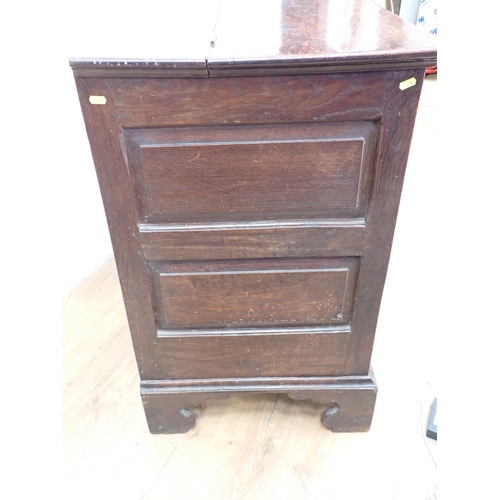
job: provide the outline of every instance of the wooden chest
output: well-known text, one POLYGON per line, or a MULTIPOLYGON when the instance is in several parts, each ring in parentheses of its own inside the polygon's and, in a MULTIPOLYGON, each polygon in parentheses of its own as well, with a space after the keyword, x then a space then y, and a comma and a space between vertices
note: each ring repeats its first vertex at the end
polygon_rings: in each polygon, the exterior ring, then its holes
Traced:
POLYGON ((141 393, 151 433, 185 432, 195 424, 197 404, 241 391, 286 393, 294 399, 315 400, 328 405, 322 423, 336 431, 368 431, 374 410, 377 388, 369 365, 413 126, 426 66, 435 65, 436 53, 426 40, 421 41, 415 27, 366 0, 237 2, 228 0, 214 6, 214 29, 196 32, 200 44, 190 44, 190 54, 183 56, 182 37, 189 37, 193 16, 203 26, 203 15, 167 11, 182 34, 165 58, 75 58, 71 60, 107 216, 141 380, 141 393))

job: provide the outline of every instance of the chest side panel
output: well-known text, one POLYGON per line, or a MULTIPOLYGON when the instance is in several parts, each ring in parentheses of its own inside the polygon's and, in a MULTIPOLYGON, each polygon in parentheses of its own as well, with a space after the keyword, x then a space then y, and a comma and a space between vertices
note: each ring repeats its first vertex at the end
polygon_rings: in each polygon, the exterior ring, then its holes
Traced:
POLYGON ((393 72, 206 79, 149 78, 77 79, 105 205, 141 375, 145 379, 194 377, 338 375, 368 374, 369 362, 419 90, 419 86, 402 95, 397 81, 416 72, 393 72), (107 106, 90 105, 88 95, 105 94, 107 106))

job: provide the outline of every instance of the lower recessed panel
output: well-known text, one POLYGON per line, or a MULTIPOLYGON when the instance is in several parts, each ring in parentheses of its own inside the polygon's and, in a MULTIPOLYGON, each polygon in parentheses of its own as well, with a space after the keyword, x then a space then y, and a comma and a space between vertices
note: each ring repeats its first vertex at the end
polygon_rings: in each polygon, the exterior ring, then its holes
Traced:
POLYGON ((357 269, 357 258, 333 258, 329 259, 264 259, 256 261, 235 261, 200 263, 149 263, 152 279, 158 328, 164 330, 240 328, 254 327, 338 325, 349 323, 352 310, 352 300, 357 269))

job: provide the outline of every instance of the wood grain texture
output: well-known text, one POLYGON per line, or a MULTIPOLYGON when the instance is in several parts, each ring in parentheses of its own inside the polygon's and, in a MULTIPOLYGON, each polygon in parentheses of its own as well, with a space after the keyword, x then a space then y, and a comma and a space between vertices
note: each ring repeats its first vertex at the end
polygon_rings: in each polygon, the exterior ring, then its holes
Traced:
POLYGON ((138 233, 136 208, 132 202, 133 192, 126 162, 121 152, 121 129, 112 98, 108 99, 105 106, 93 106, 88 100, 88 95, 98 95, 103 85, 110 88, 111 82, 106 83, 98 79, 76 78, 78 93, 99 183, 119 274, 133 342, 139 360, 138 364, 141 375, 154 379, 157 372, 155 357, 156 326, 152 315, 143 314, 145 310, 152 310, 152 303, 147 266, 142 254, 138 233))
POLYGON ((149 429, 152 434, 173 434, 184 433, 191 429, 196 424, 196 414, 188 408, 194 406, 198 406, 208 400, 229 398, 231 394, 204 392, 206 393, 188 394, 183 395, 175 394, 162 394, 158 392, 151 392, 147 393, 143 391, 141 395, 149 429))
POLYGON ((405 70, 391 73, 392 83, 389 88, 380 137, 379 152, 375 162, 372 192, 366 235, 366 249, 361 260, 357 292, 351 325, 355 334, 355 340, 351 345, 349 366, 358 368, 362 374, 369 369, 372 350, 383 290, 387 272, 403 183, 420 93, 424 78, 424 70, 405 70), (403 91, 399 90, 399 83, 412 77, 416 78, 416 85, 403 91))
MULTIPOLYGON (((386 323, 385 335, 379 336, 376 363, 380 385, 373 422, 369 433, 327 433, 321 422, 322 412, 329 406, 312 400, 292 400, 285 395, 272 392, 236 392, 228 399, 213 399, 193 408, 198 423, 189 433, 150 435, 138 391, 139 378, 115 263, 111 259, 63 300, 63 416, 63 484, 65 497, 78 500, 119 498, 125 500, 173 498, 187 500, 194 498, 202 489, 207 500, 242 498, 270 500, 278 498, 301 500, 307 496, 326 500, 333 497, 407 500, 417 493, 423 498, 435 490, 436 473, 427 445, 436 458, 436 444, 415 430, 426 428, 426 395, 420 389, 426 385, 429 367, 414 356, 404 361, 395 358, 388 347, 396 345, 404 352, 407 342, 402 340, 398 322, 406 312, 386 323), (402 364, 412 366, 402 377, 393 375, 402 364), (360 472, 370 481, 358 481, 360 472)), ((394 273, 391 289, 396 294, 405 284, 405 273, 394 273)))
MULTIPOLYGON (((155 303, 153 298, 137 224, 138 212, 133 202, 134 190, 129 174, 127 158, 123 156, 124 136, 121 132, 120 121, 124 102, 122 98, 116 109, 114 99, 105 107, 91 107, 85 95, 96 95, 103 86, 114 87, 122 84, 122 80, 104 82, 99 79, 77 79, 84 112, 102 189, 129 318, 142 378, 151 380, 171 378, 249 376, 273 376, 356 375, 368 373, 373 342, 402 185, 406 160, 423 72, 400 71, 383 75, 371 74, 358 74, 332 79, 319 75, 304 77, 268 78, 249 78, 208 80, 200 87, 204 92, 217 81, 230 87, 262 89, 270 82, 279 83, 278 89, 283 89, 288 78, 296 82, 298 93, 304 97, 310 92, 312 83, 319 83, 319 90, 349 84, 359 89, 360 94, 369 93, 371 79, 380 77, 385 85, 373 93, 378 101, 390 94, 380 118, 381 125, 379 142, 375 156, 370 200, 362 243, 358 251, 362 256, 351 324, 349 332, 296 333, 277 336, 264 330, 257 336, 211 336, 179 338, 158 334, 157 322, 151 313, 159 304, 158 295, 167 295, 170 301, 177 300, 162 284, 155 303), (399 90, 399 82, 416 76, 418 84, 404 91, 399 90)), ((200 326, 224 326, 223 318, 208 307, 207 297, 198 294, 197 301, 205 315, 200 326)), ((348 92, 327 101, 333 116, 342 116, 345 105, 355 105, 356 99, 348 92)), ((313 99, 306 99, 304 107, 310 117, 324 118, 324 100, 318 107, 315 103, 318 93, 318 88, 312 93, 313 99)), ((129 79, 128 85, 139 85, 140 91, 149 91, 153 85, 163 85, 164 96, 170 82, 129 79)), ((297 103, 292 99, 278 103, 279 112, 285 116, 297 103)), ((229 91, 228 102, 238 106, 243 100, 229 91)), ((234 313, 240 316, 243 311, 236 298, 233 302, 234 313)), ((156 110, 166 115, 172 101, 168 101, 156 110)), ((188 306, 179 318, 185 323, 191 311, 188 306)), ((259 306, 264 312, 265 292, 261 290, 259 306)), ((226 104, 225 116, 232 116, 234 107, 226 104)), ((243 107, 250 113, 253 96, 243 107)), ((188 99, 184 104, 186 112, 193 103, 188 99)), ((214 257, 220 259, 219 248, 214 247, 214 257)), ((186 81, 186 95, 190 94, 190 81, 186 81)), ((180 289, 188 296, 185 280, 180 289)), ((229 316, 229 327, 233 321, 243 319, 229 316)), ((174 306, 175 314, 180 315, 180 306, 174 306)), ((193 234, 186 232, 184 236, 187 242, 193 234)), ((209 246, 208 240, 200 239, 203 246, 209 246)), ((287 249, 294 247, 293 240, 289 240, 287 249)), ((233 289, 229 287, 225 296, 229 296, 233 289)), ((293 295, 300 285, 296 282, 293 295)), ((140 117, 140 108, 134 108, 140 117)), ((169 306, 164 303, 165 314, 169 306)), ((245 325, 256 326, 251 321, 245 325)), ((265 311, 260 319, 267 317, 265 311)))
POLYGON ((148 195, 150 214, 163 215, 167 221, 184 216, 191 216, 196 222, 202 217, 221 220, 237 217, 244 220, 254 218, 295 218, 308 212, 325 211, 340 209, 357 208, 362 151, 362 141, 343 142, 334 146, 330 142, 314 141, 298 142, 291 143, 221 144, 212 146, 198 145, 142 148, 142 162, 148 195))
MULTIPOLYGON (((380 136, 375 155, 365 231, 343 236, 350 225, 337 224, 337 243, 326 231, 319 241, 307 244, 312 257, 323 241, 328 244, 321 252, 328 255, 332 248, 343 255, 353 247, 353 255, 361 255, 360 278, 354 299, 354 311, 349 332, 296 332, 277 336, 264 329, 260 335, 250 337, 205 335, 200 340, 194 337, 180 338, 159 334, 151 311, 155 309, 140 238, 148 239, 138 231, 138 212, 133 202, 134 192, 124 151, 125 137, 120 130, 120 120, 130 111, 134 128, 150 126, 146 115, 141 115, 154 102, 143 98, 144 106, 128 108, 133 93, 123 94, 116 92, 125 80, 77 79, 91 139, 113 239, 138 359, 143 379, 157 379, 226 376, 358 375, 368 373, 373 339, 389 256, 411 131, 411 121, 415 111, 423 74, 413 71, 382 74, 318 75, 287 77, 226 79, 186 80, 184 89, 187 100, 156 102, 156 114, 165 117, 162 121, 179 124, 168 111, 175 105, 196 123, 203 118, 210 124, 233 120, 235 108, 248 114, 246 121, 271 119, 268 112, 257 116, 253 92, 245 101, 240 91, 252 89, 258 94, 270 86, 279 94, 289 85, 297 91, 284 100, 280 97, 274 104, 275 119, 285 119, 292 109, 295 117, 297 106, 302 107, 308 119, 331 120, 347 115, 349 120, 359 112, 357 96, 369 95, 382 105, 387 94, 391 96, 380 115, 380 136), (190 96, 208 95, 209 89, 228 92, 225 109, 217 108, 219 115, 206 115, 217 110, 209 103, 198 117, 190 96), (107 85, 119 102, 110 99, 108 108, 91 108, 84 95, 95 95, 107 85), (416 75, 419 84, 405 91, 399 90, 399 82, 416 75), (377 79, 384 84, 374 92, 370 84, 377 79), (327 99, 327 93, 332 90, 334 97, 327 99), (362 235, 362 241, 349 240, 362 235)), ((206 250, 215 241, 212 252, 198 257, 219 259, 226 252, 233 256, 244 247, 245 239, 233 242, 225 249, 225 231, 213 237, 209 226, 197 234, 179 226, 172 232, 166 224, 158 234, 182 236, 180 242, 206 250)), ((177 80, 129 80, 125 84, 139 89, 139 102, 141 94, 168 96, 170 89, 179 98, 181 90, 177 80)), ((298 228, 288 228, 276 241, 277 247, 269 246, 257 256, 267 252, 289 257, 298 253, 294 237, 298 228)), ((266 233, 259 233, 263 228, 242 225, 247 234, 257 234, 253 246, 245 246, 246 257, 265 241, 266 233)), ((177 248, 169 249, 167 239, 159 239, 160 245, 167 243, 161 251, 179 256, 177 248)), ((183 322, 187 321, 189 306, 182 317, 183 322)), ((346 123, 344 132, 356 129, 346 123)), ((325 123, 318 128, 325 130, 329 126, 325 123)), ((313 224, 304 235, 311 235, 313 224)), ((158 130, 155 137, 165 133, 158 130)), ((328 221, 335 226, 336 219, 328 221)), ((161 294, 169 293, 165 287, 161 294)))
MULTIPOLYGON (((266 37, 281 37, 278 57, 265 37, 258 46, 228 37, 223 13, 206 69, 218 78, 186 78, 200 64, 185 58, 175 78, 137 78, 147 67, 135 63, 129 77, 104 78, 76 76, 77 86, 104 202, 137 360, 143 385, 143 402, 151 432, 184 432, 194 425, 195 415, 188 406, 225 395, 238 386, 253 392, 271 386, 298 399, 313 397, 331 406, 323 413, 323 423, 334 430, 368 430, 375 402, 376 385, 360 386, 318 388, 310 378, 368 377, 373 344, 416 109, 424 72, 421 68, 436 52, 418 44, 401 23, 362 0, 343 4, 355 14, 341 54, 333 40, 319 41, 332 25, 339 36, 338 24, 351 16, 331 15, 329 2, 318 0, 293 5, 286 0, 273 3, 281 9, 280 33, 264 30, 266 37), (207 382, 200 391, 195 379, 214 380, 239 379, 222 387, 207 382), (382 24, 384 37, 374 38, 375 18, 382 24), (305 243, 317 228, 322 233, 318 241, 305 243), (300 27, 303 20, 313 36, 307 40, 300 27), (106 105, 94 106, 89 96, 98 95, 106 105), (379 13, 366 25, 363 16, 370 11, 379 13), (412 78, 417 84, 406 88, 399 84, 412 78), (299 387, 290 383, 289 377, 303 379, 299 387), (171 390, 164 384, 177 382, 183 387, 171 390), (162 256, 162 261, 147 262, 153 255, 162 256)), ((237 30, 241 20, 229 4, 230 27, 237 30)), ((159 67, 169 75, 176 65, 165 59, 159 67)), ((103 64, 113 72, 117 60, 103 64)), ((89 69, 78 63, 77 76, 89 69)))
POLYGON ((204 328, 216 327, 221 328, 323 325, 346 324, 350 320, 358 263, 355 258, 340 259, 276 260, 206 262, 185 264, 149 262, 153 274, 158 326, 163 329, 204 328))
POLYGON ((364 214, 368 199, 369 185, 377 128, 373 123, 306 124, 305 125, 215 127, 210 128, 134 130, 126 131, 129 167, 133 177, 140 216, 146 222, 170 222, 284 219, 343 216, 356 217, 364 214))
POLYGON ((431 36, 426 37, 413 25, 368 0, 224 0, 200 1, 153 3, 145 12, 129 9, 104 13, 92 17, 86 21, 94 27, 93 40, 81 45, 70 63, 78 76, 102 76, 149 77, 166 76, 215 77, 221 75, 336 72, 433 66, 437 63, 435 42, 431 36), (134 26, 135 37, 124 31, 125 26, 134 26), (116 21, 104 24, 108 16, 116 21))
POLYGON ((172 383, 156 381, 145 381, 141 383, 141 393, 150 431, 155 434, 186 432, 196 424, 196 407, 208 400, 228 398, 232 394, 241 392, 268 393, 284 393, 295 400, 313 400, 330 406, 323 413, 322 421, 325 426, 336 432, 365 432, 369 430, 374 410, 377 388, 371 375, 366 377, 306 378, 295 379, 289 378, 255 379, 222 379, 188 380, 172 383))
POLYGON ((229 75, 322 72, 328 72, 426 67, 433 65, 436 58, 435 40, 421 33, 416 27, 369 0, 257 0, 250 2, 227 1, 223 4, 216 28, 217 39, 208 56, 208 68, 211 76, 229 75))
POLYGON ((96 94, 106 96, 112 93, 122 128, 244 124, 265 124, 278 123, 376 120, 380 118, 384 104, 384 90, 389 77, 387 72, 370 72, 368 73, 259 77, 198 79, 194 78, 115 78, 112 82, 101 79, 95 79, 96 94))
POLYGON ((326 406, 314 401, 291 400, 286 395, 269 393, 238 393, 225 400, 211 400, 193 409, 198 416, 196 427, 186 434, 150 435, 138 391, 139 378, 119 281, 114 262, 110 261, 88 278, 63 301, 63 476, 64 497, 76 500, 107 500, 117 498, 124 500, 162 500, 166 497, 184 500, 198 498, 202 490, 204 499, 291 500, 340 498, 344 499, 405 500, 412 498, 434 498, 436 494, 437 443, 425 437, 427 411, 435 394, 436 361, 424 347, 434 340, 435 331, 410 320, 418 309, 413 298, 425 296, 429 283, 424 271, 436 256, 428 244, 429 234, 440 233, 440 228, 435 219, 436 200, 427 199, 425 206, 418 203, 438 168, 435 97, 436 77, 427 77, 423 88, 429 92, 417 120, 395 242, 384 297, 373 360, 380 389, 377 396, 376 409, 369 433, 327 433, 319 420, 326 406))
POLYGON ((290 221, 286 224, 282 221, 271 221, 267 224, 256 224, 246 223, 238 225, 219 224, 211 225, 158 225, 140 226, 140 236, 145 258, 152 261, 180 260, 227 259, 241 259, 294 257, 362 256, 364 248, 365 221, 361 220, 337 220, 331 221, 290 221))
POLYGON ((325 327, 326 333, 319 329, 311 333, 298 333, 277 335, 263 331, 256 335, 241 334, 228 336, 216 335, 196 337, 179 335, 175 337, 161 337, 157 339, 157 356, 155 360, 158 366, 159 380, 194 378, 300 376, 333 376, 357 374, 347 372, 345 357, 352 341, 351 333, 344 330, 329 332, 325 327))
MULTIPOLYGON (((165 349, 172 340, 158 339, 156 326, 151 312, 154 308, 141 247, 137 231, 137 210, 133 203, 133 186, 130 179, 127 160, 123 155, 123 136, 120 132, 120 114, 113 99, 108 100, 106 106, 92 106, 87 100, 87 95, 99 95, 101 90, 119 86, 123 80, 109 80, 86 78, 77 78, 79 93, 103 195, 111 234, 114 246, 133 338, 142 376, 146 379, 157 379, 170 376, 178 378, 179 371, 187 370, 187 366, 181 367, 175 365, 177 359, 184 359, 183 364, 192 364, 183 349, 164 354, 165 349), (170 367, 161 365, 170 362, 170 367)), ((298 89, 305 89, 308 96, 303 108, 314 116, 324 111, 321 106, 317 109, 317 99, 325 85, 338 85, 342 88, 352 84, 344 76, 337 80, 329 80, 321 76, 317 78, 310 76, 292 80, 298 83, 298 89), (310 86, 317 83, 319 87, 310 86)), ((282 336, 271 348, 272 355, 281 359, 277 365, 285 369, 284 374, 297 374, 301 372, 298 361, 285 361, 281 350, 285 349, 287 336, 282 336)), ((307 340, 298 341, 298 337, 291 336, 291 352, 297 348, 306 350, 306 357, 313 356, 312 348, 316 343, 306 346, 307 340)), ((340 98, 329 99, 333 110, 338 110, 352 100, 352 94, 348 92, 340 98)), ((137 81, 127 80, 128 84, 140 84, 140 88, 144 90, 151 86, 171 82, 146 80, 137 81)), ((327 336, 328 341, 324 351, 331 352, 336 350, 340 341, 327 336)), ((263 90, 269 82, 259 78, 249 82, 250 87, 263 90)), ((193 356, 200 356, 204 348, 214 348, 213 344, 208 345, 205 338, 204 343, 193 348, 193 356)), ((245 363, 241 356, 241 347, 236 347, 232 356, 235 363, 245 363)), ((293 100, 277 104, 284 111, 296 104, 293 100)), ((330 369, 322 368, 321 374, 340 373, 338 366, 330 369)), ((252 375, 260 368, 259 362, 250 362, 250 371, 252 375)), ((360 94, 368 93, 366 85, 361 85, 361 77, 357 76, 360 94)), ((268 362, 263 368, 267 374, 271 374, 275 368, 268 362)), ((383 87, 378 93, 371 93, 379 102, 384 91, 383 87)), ((264 354, 263 348, 253 345, 252 350, 264 354)), ((306 370, 310 370, 313 363, 312 359, 306 363, 306 370)), ((283 89, 283 79, 278 78, 279 89, 283 89)), ((184 109, 189 111, 190 101, 184 102, 184 109)), ((209 356, 217 359, 220 355, 213 351, 209 356)), ((234 340, 223 339, 229 347, 234 340)), ((245 89, 247 79, 239 80, 245 89)), ((206 366, 207 360, 202 363, 205 370, 212 369, 206 366)), ((226 114, 232 112, 231 106, 227 107, 226 114)), ((157 109, 167 112, 168 106, 157 109)), ((356 367, 352 367, 350 373, 356 373, 356 367)), ((250 111, 249 103, 243 107, 250 111)), ((185 85, 188 95, 190 85, 185 85)), ((235 83, 227 81, 231 87, 235 83)), ((304 339, 314 338, 306 335, 304 339)), ((345 344, 340 349, 346 349, 345 344)))

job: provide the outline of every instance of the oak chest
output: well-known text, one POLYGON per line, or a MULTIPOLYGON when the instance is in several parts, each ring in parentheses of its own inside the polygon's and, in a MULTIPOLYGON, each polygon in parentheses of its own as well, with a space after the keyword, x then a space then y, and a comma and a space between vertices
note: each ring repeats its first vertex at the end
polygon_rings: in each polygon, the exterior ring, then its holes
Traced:
POLYGON ((241 391, 286 393, 293 398, 324 402, 323 424, 336 431, 363 431, 369 428, 374 410, 377 388, 369 365, 412 131, 426 66, 435 64, 436 52, 411 26, 371 2, 362 0, 238 2, 227 0, 202 9, 166 10, 171 29, 166 57, 80 57, 71 60, 107 216, 141 380, 141 392, 149 428, 154 433, 185 432, 195 424, 197 404, 241 391), (182 43, 190 39, 188 54, 182 43))

